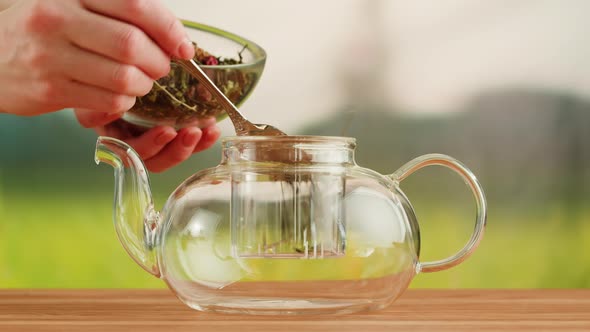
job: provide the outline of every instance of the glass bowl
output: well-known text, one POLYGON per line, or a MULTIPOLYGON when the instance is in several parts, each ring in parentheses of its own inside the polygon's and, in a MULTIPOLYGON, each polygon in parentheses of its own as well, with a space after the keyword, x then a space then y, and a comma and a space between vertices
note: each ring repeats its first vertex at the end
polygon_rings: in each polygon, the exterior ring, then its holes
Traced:
MULTIPOLYGON (((143 97, 138 97, 135 104, 123 117, 128 123, 147 128, 162 125, 172 126, 177 129, 191 126, 206 127, 223 119, 227 116, 223 109, 199 83, 177 64, 171 61, 171 70, 169 74, 155 82, 151 91, 143 97)), ((217 58, 234 59, 242 58, 242 63, 213 65, 201 65, 201 67, 226 96, 237 106, 241 106, 251 94, 256 86, 263 72, 266 60, 266 53, 263 48, 251 41, 226 31, 217 28, 194 22, 182 20, 192 41, 199 47, 217 58)))

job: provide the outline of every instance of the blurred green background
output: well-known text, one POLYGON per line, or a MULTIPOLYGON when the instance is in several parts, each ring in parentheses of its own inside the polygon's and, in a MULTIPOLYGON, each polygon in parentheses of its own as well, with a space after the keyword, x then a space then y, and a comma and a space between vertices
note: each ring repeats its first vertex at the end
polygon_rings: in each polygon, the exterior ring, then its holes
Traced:
MULTIPOLYGON (((412 157, 434 151, 449 154, 465 162, 479 177, 487 194, 489 205, 489 222, 485 237, 476 253, 462 265, 444 272, 420 275, 414 280, 413 287, 590 287, 590 224, 587 204, 590 161, 589 103, 572 97, 542 93, 511 93, 479 99, 470 109, 452 116, 416 119, 385 110, 364 109, 353 125, 348 125, 348 134, 358 139, 357 160, 361 165, 389 174, 412 157), (520 107, 516 112, 505 111, 512 102, 520 107), (538 110, 539 103, 553 106, 544 111, 538 110), (507 116, 511 121, 499 121, 507 116)), ((95 134, 79 127, 69 110, 58 113, 34 118, 2 117, 0 135, 1 166, 0 184, 0 287, 164 287, 163 283, 144 272, 129 259, 117 240, 112 224, 113 175, 110 166, 95 166, 93 159, 95 134)), ((473 203, 467 188, 449 171, 434 168, 423 170, 401 184, 416 208, 423 236, 423 259, 438 259, 452 253, 465 243, 473 227, 473 203)), ((218 164, 221 149, 218 145, 165 173, 152 175, 156 203, 161 207, 170 192, 194 171, 218 164)), ((306 128, 305 133, 327 135, 335 134, 348 120, 352 108, 348 107, 306 128)))
MULTIPOLYGON (((312 13, 298 1, 274 2, 271 9, 266 1, 219 1, 195 10, 195 3, 169 0, 168 4, 183 17, 214 24, 254 39, 267 49, 270 59, 258 89, 242 109, 255 121, 272 123, 292 134, 344 135, 358 138, 357 163, 387 175, 417 155, 434 152, 446 153, 464 162, 481 180, 489 202, 488 228, 480 246, 469 260, 451 270, 417 276, 411 287, 486 288, 571 288, 590 287, 590 178, 590 104, 587 62, 589 51, 572 37, 587 20, 577 20, 575 14, 585 12, 574 6, 563 6, 558 2, 521 2, 518 6, 506 2, 464 1, 426 6, 397 1, 338 1, 306 2, 315 9, 312 13), (292 47, 300 41, 308 43, 304 53, 292 47), (303 29, 297 17, 309 20, 303 29), (337 3, 341 10, 336 14, 331 7, 337 3), (228 14, 228 3, 235 9, 228 14), (273 13, 271 17, 254 13, 273 13)), ((165 287, 164 283, 144 272, 128 257, 118 242, 112 223, 113 169, 93 164, 95 133, 79 126, 70 110, 32 118, 21 118, 0 113, 0 288, 126 288, 165 287)), ((449 170, 425 169, 401 183, 417 212, 423 238, 422 260, 440 259, 454 253, 467 241, 473 228, 474 208, 468 189, 449 170)), ((151 174, 156 204, 160 208, 174 188, 195 171, 216 165, 220 159, 219 145, 162 174, 151 174)), ((225 136, 232 134, 228 122, 221 125, 225 136)), ((580 6, 588 3, 572 1, 580 6)))

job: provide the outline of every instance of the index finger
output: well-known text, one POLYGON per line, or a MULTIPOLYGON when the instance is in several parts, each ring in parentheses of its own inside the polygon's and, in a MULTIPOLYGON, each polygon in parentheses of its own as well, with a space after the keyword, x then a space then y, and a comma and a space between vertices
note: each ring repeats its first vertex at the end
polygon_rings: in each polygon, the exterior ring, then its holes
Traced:
POLYGON ((143 30, 149 36, 168 54, 180 58, 189 59, 194 56, 194 47, 191 41, 187 37, 182 24, 159 0, 131 0, 115 1, 93 0, 82 0, 83 6, 91 11, 132 24, 143 30))

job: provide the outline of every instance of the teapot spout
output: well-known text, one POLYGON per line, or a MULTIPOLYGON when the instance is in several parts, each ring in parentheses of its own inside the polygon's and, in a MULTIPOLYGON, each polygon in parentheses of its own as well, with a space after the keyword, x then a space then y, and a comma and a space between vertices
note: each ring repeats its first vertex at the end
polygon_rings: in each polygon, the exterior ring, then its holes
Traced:
POLYGON ((96 164, 105 163, 111 165, 114 169, 115 181, 114 204, 114 224, 119 239, 129 255, 143 268, 159 278, 160 272, 155 251, 157 236, 159 229, 159 213, 154 210, 152 195, 147 171, 139 155, 127 144, 117 139, 106 137, 99 137, 96 145, 95 158, 96 164))

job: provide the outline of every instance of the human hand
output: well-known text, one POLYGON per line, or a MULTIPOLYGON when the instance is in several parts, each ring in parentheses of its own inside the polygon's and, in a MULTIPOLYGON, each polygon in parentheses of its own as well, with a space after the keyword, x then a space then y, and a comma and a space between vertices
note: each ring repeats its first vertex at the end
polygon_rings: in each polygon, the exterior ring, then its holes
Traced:
POLYGON ((215 119, 211 118, 210 123, 203 129, 192 127, 184 128, 177 132, 172 127, 162 126, 155 127, 145 131, 121 119, 115 119, 119 115, 80 109, 76 109, 75 113, 80 123, 86 128, 94 128, 99 135, 109 136, 125 141, 139 154, 148 169, 153 172, 162 172, 184 161, 194 153, 202 151, 209 148, 216 142, 220 135, 220 131, 215 125, 215 119))
POLYGON ((154 81, 169 73, 170 56, 188 59, 194 56, 194 48, 186 36, 182 25, 170 11, 158 0, 20 0, 0 14, 0 111, 20 115, 36 115, 68 108, 83 108, 110 114, 114 117, 132 107, 136 98, 149 92, 154 81))
POLYGON ((0 0, 0 11, 4 10, 14 4, 17 0, 0 0))

